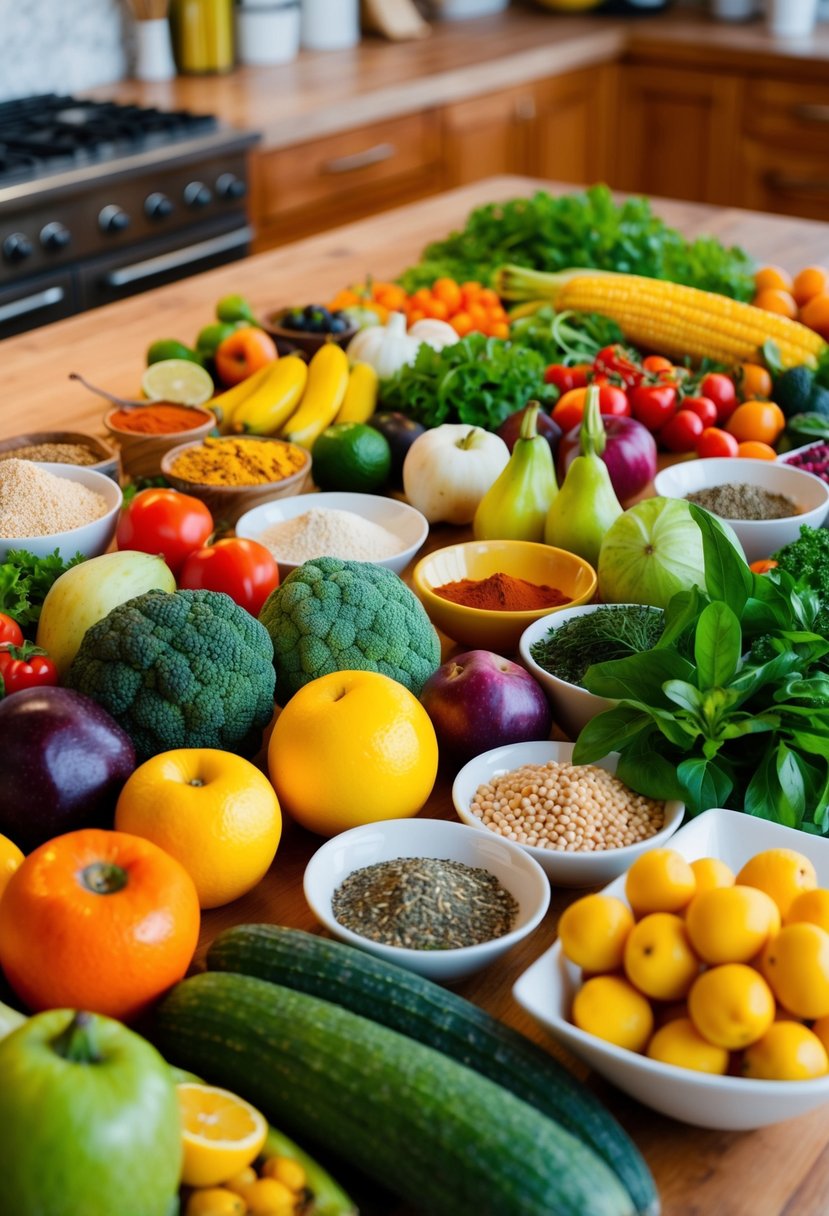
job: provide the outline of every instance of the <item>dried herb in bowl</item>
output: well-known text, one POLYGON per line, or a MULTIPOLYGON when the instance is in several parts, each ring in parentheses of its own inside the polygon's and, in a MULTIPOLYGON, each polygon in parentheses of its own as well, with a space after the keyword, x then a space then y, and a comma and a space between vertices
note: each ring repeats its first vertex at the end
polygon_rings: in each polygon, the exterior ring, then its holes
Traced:
POLYGON ((535 662, 546 671, 564 681, 581 686, 587 669, 593 664, 624 658, 653 648, 664 630, 663 610, 644 605, 608 605, 597 607, 594 611, 571 618, 551 627, 547 635, 530 646, 530 653, 535 662))

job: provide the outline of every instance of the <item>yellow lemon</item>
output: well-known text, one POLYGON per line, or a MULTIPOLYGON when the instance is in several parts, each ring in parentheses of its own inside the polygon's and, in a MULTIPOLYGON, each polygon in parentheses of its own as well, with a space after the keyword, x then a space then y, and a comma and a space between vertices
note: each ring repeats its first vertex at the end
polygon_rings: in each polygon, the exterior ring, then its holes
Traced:
POLYGON ((201 908, 217 907, 240 897, 260 881, 273 861, 280 840, 282 823, 279 804, 272 785, 261 771, 241 757, 217 749, 179 749, 158 754, 139 766, 125 783, 116 805, 115 829, 149 839, 177 859, 195 881, 201 908))
POLYGON ((711 889, 727 887, 733 885, 735 881, 735 874, 720 858, 706 857, 691 862, 690 866, 694 874, 696 882, 695 891, 696 896, 704 893, 711 889))
POLYGON ((699 971, 699 961, 693 950, 683 921, 680 917, 667 913, 653 913, 640 920, 631 931, 625 944, 624 955, 624 968, 628 979, 643 994, 654 999, 676 1001, 686 996, 699 971))
POLYGON ((268 762, 271 778, 282 806, 304 828, 327 837, 353 827, 381 820, 414 816, 421 809, 432 790, 437 771, 438 749, 434 728, 423 706, 406 687, 385 675, 366 671, 339 671, 317 678, 298 690, 279 714, 269 743, 268 762))
POLYGON ((178 1083, 177 1088, 182 1124, 183 1154, 182 1181, 186 1186, 213 1187, 228 1180, 255 1160, 267 1139, 268 1125, 262 1114, 247 1102, 227 1090, 198 1083, 178 1083))
POLYGON ((235 1173, 224 1182, 224 1188, 237 1195, 242 1196, 245 1189, 257 1180, 259 1176, 256 1170, 250 1166, 246 1166, 235 1173))
POLYGON ((185 1216, 246 1216, 247 1206, 242 1198, 225 1188, 211 1188, 194 1190, 188 1200, 185 1209, 185 1216))
POLYGON ((760 889, 739 885, 715 888, 695 897, 686 911, 685 922, 692 946, 703 961, 709 964, 736 963, 747 962, 756 956, 780 929, 780 913, 773 899, 760 889))
POLYGON ((594 893, 577 900, 566 909, 558 922, 558 934, 565 957, 587 971, 598 973, 616 970, 622 966, 626 939, 634 924, 632 911, 621 899, 594 893))
POLYGON ((647 1053, 648 1057, 661 1062, 692 1070, 724 1076, 728 1069, 730 1056, 728 1051, 709 1042, 701 1036, 690 1019, 686 1017, 672 1020, 655 1032, 648 1046, 647 1053))
POLYGON ((4 835, 0 835, 0 899, 9 880, 24 859, 24 854, 14 842, 4 835))
POLYGON ((763 1037, 745 1050, 741 1070, 743 1076, 757 1079, 774 1080, 806 1080, 825 1075, 829 1069, 829 1059, 824 1045, 818 1036, 801 1023, 783 1020, 775 1021, 763 1037))
POLYGON ((812 1032, 819 1038, 829 1056, 829 1015, 818 1019, 813 1022, 811 1027, 812 1032))
POLYGON ((577 992, 573 1002, 572 1017, 575 1025, 586 1032, 611 1043, 635 1052, 643 1051, 650 1037, 653 1027, 653 1013, 647 1000, 627 980, 613 976, 598 976, 587 981, 577 992))
POLYGON ((808 922, 815 924, 829 933, 829 890, 822 888, 815 889, 801 892, 792 902, 784 919, 785 924, 808 922))
POLYGON ((774 998, 768 985, 760 974, 753 968, 743 964, 724 964, 703 972, 691 988, 688 999, 689 1015, 698 1032, 710 1042, 727 1050, 740 1050, 761 1038, 772 1024, 775 1014, 774 998))
POLYGON ((794 898, 803 891, 814 889, 818 885, 815 869, 809 858, 797 851, 786 848, 776 848, 761 852, 753 856, 737 874, 737 883, 756 887, 766 892, 777 904, 782 917, 785 917, 794 898))
POLYGON ((243 1190, 242 1197, 247 1206, 247 1212, 252 1216, 294 1216, 297 1209, 297 1196, 282 1181, 267 1177, 258 1179, 243 1190))
POLYGON ((635 860, 628 871, 625 886, 625 893, 636 917, 655 912, 677 912, 689 903, 695 892, 695 877, 690 865, 677 851, 669 849, 652 849, 635 860))
POLYGON ((780 1003, 796 1017, 814 1019, 829 1016, 829 933, 812 923, 802 922, 785 926, 765 948, 760 963, 762 973, 780 1003))

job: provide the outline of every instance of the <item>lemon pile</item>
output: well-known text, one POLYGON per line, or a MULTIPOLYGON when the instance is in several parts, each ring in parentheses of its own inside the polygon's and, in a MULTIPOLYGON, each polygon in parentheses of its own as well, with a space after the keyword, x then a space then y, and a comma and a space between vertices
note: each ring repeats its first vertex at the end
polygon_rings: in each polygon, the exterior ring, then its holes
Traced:
POLYGON ((558 926, 564 956, 583 970, 583 982, 573 1001, 572 1020, 579 1028, 609 1042, 664 1063, 708 1073, 771 1080, 806 1080, 829 1073, 829 890, 819 887, 812 861, 793 849, 770 849, 754 855, 736 874, 718 858, 709 857, 690 862, 667 847, 644 854, 629 869, 625 885, 626 900, 599 894, 580 898, 565 911, 558 926))

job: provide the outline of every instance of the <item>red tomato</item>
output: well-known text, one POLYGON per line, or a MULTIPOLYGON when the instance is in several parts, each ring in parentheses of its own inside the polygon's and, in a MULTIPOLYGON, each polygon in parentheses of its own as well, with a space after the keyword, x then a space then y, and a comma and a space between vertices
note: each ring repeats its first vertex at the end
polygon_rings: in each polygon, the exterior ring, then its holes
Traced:
POLYGON ((24 640, 22 631, 15 621, 11 617, 4 613, 0 613, 0 645, 22 646, 24 640))
POLYGON ((631 387, 639 384, 643 377, 642 367, 635 352, 617 343, 601 349, 596 356, 593 365, 594 371, 600 374, 606 374, 620 378, 626 386, 631 387))
POLYGON ((726 431, 716 427, 706 427, 697 441, 696 450, 697 456, 701 458, 716 457, 735 457, 738 453, 738 441, 726 431))
POLYGON ((131 549, 162 556, 173 573, 177 574, 188 555, 203 546, 211 534, 214 526, 212 516, 206 505, 197 499, 172 489, 151 488, 139 492, 120 516, 116 532, 116 543, 119 550, 131 549))
POLYGON ((665 357, 657 355, 649 355, 644 358, 642 365, 645 371, 654 374, 667 372, 671 374, 674 370, 674 366, 670 360, 665 357))
POLYGON ((579 425, 582 418, 586 393, 586 388, 574 388, 564 393, 555 404, 551 413, 552 418, 561 428, 563 433, 566 433, 574 427, 579 425))
POLYGON ((0 648, 0 693, 7 695, 29 688, 57 684, 57 669, 52 659, 47 656, 46 652, 28 642, 23 644, 5 645, 0 648))
POLYGON ((704 430, 704 423, 697 414, 685 408, 681 408, 665 424, 660 430, 657 437, 660 444, 671 452, 689 452, 694 451, 697 443, 704 430))
POLYGON ((689 410, 700 418, 704 427, 714 426, 717 420, 717 408, 714 402, 709 398, 703 396, 689 397, 682 399, 681 410, 689 410))
POLYGON ((703 378, 700 388, 701 395, 707 397, 714 402, 717 410, 717 422, 722 423, 727 420, 734 411, 738 403, 735 386, 732 380, 727 375, 720 373, 710 373, 703 378))
POLYGON ((602 415, 631 416, 631 406, 627 394, 620 388, 611 384, 604 384, 600 386, 599 401, 600 412, 602 415))
POLYGON ((677 410, 677 392, 674 386, 665 384, 653 385, 642 384, 631 391, 630 400, 633 417, 652 431, 658 431, 677 410))
POLYGON ((178 587, 186 589, 224 592, 254 617, 258 615, 267 597, 279 584, 278 566, 269 550, 257 542, 249 539, 236 538, 217 541, 214 545, 198 549, 187 557, 178 578, 178 587))
POLYGON ((563 394, 575 388, 585 387, 587 383, 587 373, 593 368, 588 364, 582 364, 571 366, 567 366, 563 364, 552 364, 546 368, 544 377, 545 383, 554 385, 563 394))

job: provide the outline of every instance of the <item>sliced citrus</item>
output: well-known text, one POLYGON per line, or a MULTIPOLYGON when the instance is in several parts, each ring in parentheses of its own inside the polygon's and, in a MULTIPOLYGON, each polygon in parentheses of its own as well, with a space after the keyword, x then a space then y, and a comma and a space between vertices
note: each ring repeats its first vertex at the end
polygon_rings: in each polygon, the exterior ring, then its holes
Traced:
POLYGON ((24 855, 17 845, 6 836, 0 835, 0 895, 1 897, 10 878, 24 860, 24 855))
POLYGON ((141 379, 141 390, 147 398, 154 401, 163 401, 192 406, 202 405, 212 397, 214 390, 213 380, 207 370, 199 364, 185 359, 172 358, 156 362, 147 367, 141 379))
POLYGON ((187 1081, 177 1086, 182 1123, 183 1154, 182 1183, 198 1187, 211 1187, 226 1181, 248 1166, 259 1154, 267 1138, 268 1126, 263 1115, 247 1102, 229 1091, 220 1088, 187 1081))

